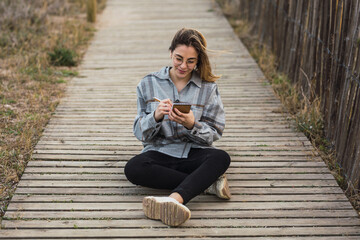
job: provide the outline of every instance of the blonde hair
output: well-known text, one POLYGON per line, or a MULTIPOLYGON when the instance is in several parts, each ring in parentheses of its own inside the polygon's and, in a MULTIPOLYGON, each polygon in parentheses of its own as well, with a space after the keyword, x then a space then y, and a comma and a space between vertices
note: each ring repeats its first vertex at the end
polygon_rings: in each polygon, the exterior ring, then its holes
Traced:
POLYGON ((198 60, 196 65, 196 69, 193 71, 197 71, 201 79, 208 82, 214 82, 220 77, 213 74, 212 71, 208 55, 206 50, 207 44, 205 37, 198 31, 194 29, 182 28, 175 35, 173 39, 169 48, 172 53, 178 45, 182 45, 191 46, 195 49, 198 54, 198 60))

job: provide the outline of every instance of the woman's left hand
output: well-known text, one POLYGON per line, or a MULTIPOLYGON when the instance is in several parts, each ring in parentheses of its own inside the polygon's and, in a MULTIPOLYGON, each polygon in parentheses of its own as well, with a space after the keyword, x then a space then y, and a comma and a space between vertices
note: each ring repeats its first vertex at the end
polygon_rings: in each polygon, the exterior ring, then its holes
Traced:
POLYGON ((172 121, 174 121, 182 125, 188 129, 192 129, 195 123, 195 118, 193 112, 192 113, 191 109, 189 113, 183 113, 178 110, 179 109, 174 108, 173 111, 169 112, 169 119, 172 121))

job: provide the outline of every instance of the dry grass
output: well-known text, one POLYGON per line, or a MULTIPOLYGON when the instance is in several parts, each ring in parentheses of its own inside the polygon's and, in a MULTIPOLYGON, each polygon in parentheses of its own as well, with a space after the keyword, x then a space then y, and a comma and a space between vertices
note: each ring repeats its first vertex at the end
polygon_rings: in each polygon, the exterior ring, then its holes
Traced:
MULTIPOLYGON (((360 210, 360 195, 355 193, 349 186, 342 170, 336 161, 336 157, 334 149, 324 136, 323 117, 320 108, 321 101, 312 91, 310 96, 311 100, 304 94, 302 88, 291 83, 287 76, 277 71, 277 61, 276 57, 267 46, 259 43, 258 39, 250 34, 251 24, 240 19, 234 9, 238 9, 230 5, 228 1, 221 0, 217 0, 223 10, 224 15, 227 17, 235 32, 245 45, 262 70, 264 74, 271 84, 275 92, 278 96, 283 104, 296 122, 297 129, 305 134, 324 161, 337 181, 339 185, 344 191, 355 209, 360 210)), ((316 79, 307 79, 310 86, 314 84, 316 79)))
MULTIPOLYGON (((64 92, 66 85, 70 78, 77 75, 76 67, 79 63, 94 32, 94 25, 86 22, 86 0, 49 0, 45 1, 39 0, 26 1, 20 0, 1 0, 0 5, 0 127, 0 216, 2 216, 27 163, 31 158, 32 151, 64 92), (72 59, 74 67, 54 66, 67 64, 58 64, 50 59, 51 54, 63 55, 72 59), (56 49, 66 50, 59 54, 56 49)), ((107 0, 98 0, 100 12, 104 7, 107 0)))

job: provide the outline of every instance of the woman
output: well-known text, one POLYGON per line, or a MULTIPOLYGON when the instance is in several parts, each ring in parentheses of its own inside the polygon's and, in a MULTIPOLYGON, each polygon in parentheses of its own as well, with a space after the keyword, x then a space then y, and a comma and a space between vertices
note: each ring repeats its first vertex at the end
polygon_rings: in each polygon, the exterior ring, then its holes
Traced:
POLYGON ((189 219, 191 214, 185 204, 193 198, 203 192, 214 194, 223 199, 230 199, 231 196, 226 178, 224 174, 230 164, 230 157, 225 151, 213 148, 212 143, 220 138, 225 126, 225 119, 223 105, 215 82, 219 77, 213 75, 206 50, 207 43, 203 35, 196 30, 183 28, 176 33, 169 48, 173 66, 163 68, 158 72, 152 73, 143 78, 137 87, 138 103, 138 112, 134 124, 134 135, 143 142, 144 148, 142 153, 129 160, 125 167, 125 174, 128 180, 134 184, 152 188, 173 190, 169 197, 154 197, 150 196, 143 199, 143 209, 146 216, 152 219, 157 219, 170 226, 177 226, 189 219), (172 108, 173 102, 191 102, 191 109, 189 113, 184 113, 172 108))

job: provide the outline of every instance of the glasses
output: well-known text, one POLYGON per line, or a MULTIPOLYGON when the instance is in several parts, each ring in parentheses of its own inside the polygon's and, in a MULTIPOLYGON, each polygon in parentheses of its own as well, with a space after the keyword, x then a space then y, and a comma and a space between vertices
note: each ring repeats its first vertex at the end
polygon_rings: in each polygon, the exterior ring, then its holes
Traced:
MULTIPOLYGON (((184 59, 183 58, 178 56, 174 56, 173 59, 174 65, 178 65, 177 66, 181 65, 184 61, 184 59)), ((197 63, 197 59, 195 58, 190 58, 192 59, 188 59, 186 62, 186 65, 189 67, 191 67, 197 63)))

